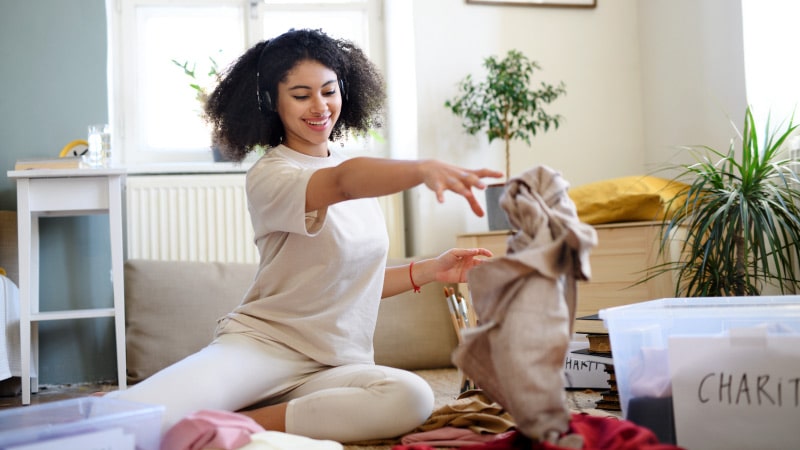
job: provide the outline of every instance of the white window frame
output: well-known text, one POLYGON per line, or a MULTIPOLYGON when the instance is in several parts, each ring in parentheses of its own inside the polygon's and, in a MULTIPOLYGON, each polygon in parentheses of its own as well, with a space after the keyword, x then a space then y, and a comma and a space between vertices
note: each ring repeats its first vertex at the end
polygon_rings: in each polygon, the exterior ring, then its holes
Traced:
MULTIPOLYGON (((136 8, 142 6, 195 6, 210 7, 217 6, 242 8, 244 20, 243 28, 245 49, 263 40, 264 21, 270 10, 295 10, 324 11, 339 8, 351 8, 362 0, 357 0, 345 5, 333 2, 257 0, 106 0, 108 31, 108 58, 109 120, 112 130, 112 158, 114 165, 135 166, 167 162, 178 163, 207 162, 211 160, 210 151, 206 149, 194 151, 144 151, 136 132, 137 115, 135 94, 137 85, 136 58, 136 8)), ((369 42, 365 49, 373 62, 385 73, 383 7, 383 0, 366 0, 365 5, 368 20, 369 42)), ((374 156, 386 156, 387 152, 385 143, 372 141, 345 144, 347 152, 354 154, 368 153, 374 156)))

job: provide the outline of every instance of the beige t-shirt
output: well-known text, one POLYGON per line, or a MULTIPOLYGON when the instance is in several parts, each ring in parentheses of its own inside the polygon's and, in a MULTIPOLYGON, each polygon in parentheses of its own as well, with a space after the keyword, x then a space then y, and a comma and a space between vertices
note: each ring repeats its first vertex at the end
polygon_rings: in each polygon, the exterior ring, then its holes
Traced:
POLYGON ((260 265, 253 284, 238 307, 227 316, 232 324, 220 326, 218 333, 245 330, 267 339, 276 340, 321 363, 329 365, 373 362, 373 338, 383 284, 389 241, 382 212, 376 199, 372 198, 340 202, 322 210, 305 213, 305 196, 308 180, 315 170, 340 164, 346 158, 332 150, 327 158, 309 157, 282 146, 277 146, 257 161, 247 173, 247 188, 248 206, 260 255, 260 265))

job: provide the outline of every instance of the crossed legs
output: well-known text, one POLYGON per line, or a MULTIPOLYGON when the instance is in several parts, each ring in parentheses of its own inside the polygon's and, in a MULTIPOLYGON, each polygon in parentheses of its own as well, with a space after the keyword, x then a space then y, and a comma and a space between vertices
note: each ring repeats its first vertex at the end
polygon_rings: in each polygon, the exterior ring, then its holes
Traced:
POLYGON ((331 367, 322 365, 280 344, 256 340, 241 334, 224 334, 209 346, 126 390, 108 393, 113 397, 146 403, 166 405, 163 432, 192 412, 203 409, 240 411, 255 403, 263 405, 243 412, 267 429, 292 433, 318 439, 327 439, 344 442, 394 437, 408 432, 425 421, 433 410, 433 393, 428 384, 415 374, 395 368, 365 364, 359 364, 331 367))

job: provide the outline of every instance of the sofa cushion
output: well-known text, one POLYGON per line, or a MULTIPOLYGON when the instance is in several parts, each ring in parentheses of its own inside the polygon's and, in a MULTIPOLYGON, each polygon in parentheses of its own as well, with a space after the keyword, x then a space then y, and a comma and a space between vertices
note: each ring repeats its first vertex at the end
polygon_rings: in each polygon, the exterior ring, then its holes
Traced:
POLYGON ((211 263, 138 260, 128 260, 125 265, 125 282, 127 377, 129 383, 135 383, 148 377, 157 371, 203 348, 211 341, 217 320, 236 306, 252 282, 257 266, 249 264, 211 263))
POLYGON ((575 187, 569 190, 569 195, 575 205, 580 220, 588 224, 600 224, 617 222, 646 221, 660 220, 665 217, 670 217, 678 203, 670 205, 670 201, 688 186, 683 183, 647 175, 641 176, 629 176, 599 181, 575 187))
POLYGON ((444 285, 437 283, 431 283, 422 287, 420 294, 410 291, 382 300, 374 338, 375 360, 377 364, 410 370, 429 369, 452 367, 451 354, 458 342, 450 317, 448 307, 443 293, 444 285))
MULTIPOLYGON (((133 384, 146 378, 163 368, 201 349, 211 341, 217 320, 238 305, 252 282, 257 266, 250 264, 128 260, 125 265, 126 338, 128 383, 133 384)), ((376 363, 410 370, 452 367, 450 355, 457 342, 443 294, 443 284, 432 283, 423 287, 420 294, 409 292, 381 301, 374 342, 376 363)), ((405 261, 390 261, 389 264, 401 263, 405 261)))

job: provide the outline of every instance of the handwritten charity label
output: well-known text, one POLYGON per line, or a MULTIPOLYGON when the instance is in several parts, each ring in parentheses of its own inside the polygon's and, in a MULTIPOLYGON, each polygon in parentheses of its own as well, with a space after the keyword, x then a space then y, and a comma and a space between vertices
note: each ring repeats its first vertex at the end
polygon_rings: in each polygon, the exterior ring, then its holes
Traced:
POLYGON ((697 392, 697 400, 701 403, 717 402, 730 405, 752 406, 757 405, 798 407, 800 403, 800 395, 798 395, 798 387, 800 383, 800 376, 796 376, 787 380, 767 374, 744 373, 736 374, 721 372, 710 372, 699 381, 697 392))
POLYGON ((675 428, 678 445, 688 448, 711 449, 793 448, 800 438, 800 430, 797 425, 800 421, 800 335, 768 335, 764 332, 744 339, 727 336, 692 337, 673 336, 669 338, 669 363, 673 397, 675 428))
POLYGON ((597 362, 575 359, 567 357, 565 361, 565 369, 570 370, 597 371, 603 372, 605 369, 605 365, 597 362))

